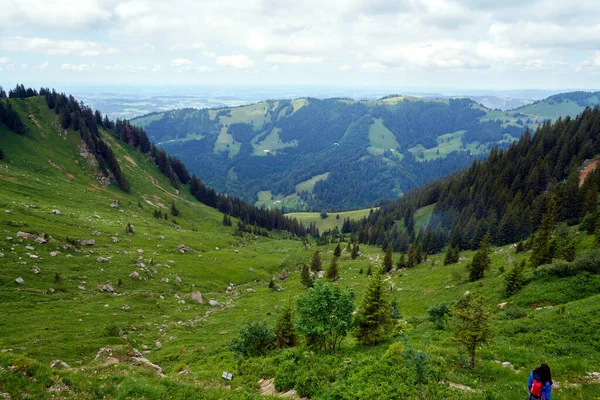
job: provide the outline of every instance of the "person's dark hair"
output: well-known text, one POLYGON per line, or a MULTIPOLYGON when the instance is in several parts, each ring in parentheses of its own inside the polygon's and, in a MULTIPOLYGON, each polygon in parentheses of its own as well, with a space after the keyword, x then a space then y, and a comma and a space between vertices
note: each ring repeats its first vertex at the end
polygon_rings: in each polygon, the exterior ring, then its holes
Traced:
POLYGON ((543 384, 544 384, 549 381, 551 385, 552 384, 553 384, 552 380, 550 367, 546 364, 541 364, 540 367, 536 368, 534 371, 539 377, 543 384))

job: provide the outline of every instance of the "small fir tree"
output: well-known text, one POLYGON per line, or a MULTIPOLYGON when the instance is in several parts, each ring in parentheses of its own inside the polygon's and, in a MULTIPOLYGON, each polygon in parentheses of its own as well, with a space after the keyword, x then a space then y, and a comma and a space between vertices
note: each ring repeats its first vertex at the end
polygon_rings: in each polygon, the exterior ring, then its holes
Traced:
POLYGON ((301 272, 301 283, 307 288, 308 288, 312 287, 314 282, 313 279, 310 274, 310 270, 308 265, 304 264, 302 267, 301 272))
POLYGON ((313 254, 310 267, 310 270, 315 273, 319 272, 321 269, 322 262, 318 251, 315 251, 313 254))
POLYGON ((131 224, 128 221, 127 227, 126 225, 125 233, 130 236, 134 234, 134 230, 131 224))
POLYGON ((392 309, 388 297, 388 293, 387 286, 384 281, 384 275, 381 270, 377 270, 371 279, 370 279, 356 317, 356 336, 359 343, 366 345, 373 345, 381 342, 390 332, 393 326, 392 315, 392 309))
POLYGON ((506 295, 510 296, 516 293, 523 287, 524 283, 523 268, 524 270, 524 262, 514 264, 505 277, 504 286, 505 291, 506 295))
POLYGON ((173 199, 171 207, 171 214, 174 218, 175 217, 180 215, 180 211, 177 208, 173 199))
POLYGON ((386 274, 387 273, 391 271, 393 267, 392 252, 393 251, 391 243, 388 243, 387 247, 386 247, 384 256, 383 265, 383 270, 386 274))
POLYGON ((556 202, 554 196, 549 201, 547 210, 542 219, 541 224, 533 239, 531 261, 532 266, 536 267, 541 265, 550 263, 552 261, 552 257, 550 245, 551 236, 556 216, 556 202))
POLYGON ((489 232, 487 232, 481 241, 480 246, 473 258, 472 263, 468 267, 469 272, 471 281, 475 281, 483 278, 485 271, 489 268, 491 264, 490 253, 491 240, 491 236, 489 232))
POLYGON ((298 342, 298 338, 296 334, 293 319, 293 312, 291 298, 279 314, 275 328, 275 340, 277 348, 287 348, 296 346, 298 342))
POLYGON ((351 258, 354 259, 358 258, 359 254, 359 245, 356 243, 354 243, 352 249, 351 258))
POLYGON ((339 243, 338 243, 334 251, 334 256, 336 257, 340 257, 341 255, 341 248, 339 243))
POLYGON ((327 272, 327 278, 332 280, 334 282, 339 279, 339 269, 337 259, 338 258, 334 256, 331 261, 331 263, 329 268, 327 272))

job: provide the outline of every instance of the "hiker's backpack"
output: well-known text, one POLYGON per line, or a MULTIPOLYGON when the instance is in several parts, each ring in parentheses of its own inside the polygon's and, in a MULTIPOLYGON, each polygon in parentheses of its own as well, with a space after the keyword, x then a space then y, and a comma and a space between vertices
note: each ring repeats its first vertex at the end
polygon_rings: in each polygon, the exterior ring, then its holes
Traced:
POLYGON ((530 389, 530 394, 531 394, 530 398, 535 399, 540 399, 542 390, 543 384, 539 378, 539 377, 534 375, 534 379, 532 383, 532 385, 530 389))

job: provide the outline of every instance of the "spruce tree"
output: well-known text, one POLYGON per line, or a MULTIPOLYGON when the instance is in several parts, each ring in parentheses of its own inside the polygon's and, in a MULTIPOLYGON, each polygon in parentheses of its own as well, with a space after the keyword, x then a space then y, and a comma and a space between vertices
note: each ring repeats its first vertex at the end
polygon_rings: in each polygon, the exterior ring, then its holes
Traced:
POLYGON ((340 257, 341 255, 341 248, 339 243, 338 243, 334 251, 334 256, 336 257, 340 257))
POLYGON ((549 202, 547 210, 542 219, 541 224, 533 239, 531 261, 532 266, 536 267, 541 265, 550 263, 552 261, 552 257, 550 245, 551 236, 556 216, 556 201, 553 195, 549 202))
POLYGON ((388 291, 384 281, 384 275, 381 270, 377 270, 369 282, 357 314, 356 323, 357 326, 356 335, 358 342, 365 345, 372 345, 383 341, 392 328, 392 311, 388 296, 388 291))
POLYGON ((470 275, 470 280, 475 281, 483 278, 484 276, 485 270, 489 268, 491 264, 490 253, 491 240, 491 236, 489 232, 487 232, 481 241, 480 246, 473 258, 472 263, 468 267, 470 275))
POLYGON ((127 227, 126 225, 125 233, 130 236, 134 234, 134 231, 132 226, 128 221, 127 227))
POLYGON ((397 268, 402 268, 406 267, 406 263, 407 263, 406 259, 406 255, 405 253, 401 253, 400 257, 397 263, 397 268))
POLYGON ((372 275, 372 267, 369 263, 369 266, 367 270, 367 277, 371 277, 372 275))
POLYGON ((391 271, 393 267, 392 252, 392 247, 391 243, 388 243, 388 244, 385 251, 383 263, 383 270, 386 274, 387 273, 391 271))
POLYGON ((321 269, 321 264, 322 264, 319 252, 315 251, 313 254, 310 267, 310 270, 315 273, 319 272, 321 269))
POLYGON ((293 316, 292 303, 290 299, 279 315, 277 321, 275 328, 275 336, 276 346, 279 348, 286 348, 293 347, 297 344, 298 340, 295 330, 293 320, 293 316))
POLYGON ((333 256, 330 266, 327 272, 327 278, 330 279, 334 282, 339 279, 339 269, 337 261, 337 257, 333 256))

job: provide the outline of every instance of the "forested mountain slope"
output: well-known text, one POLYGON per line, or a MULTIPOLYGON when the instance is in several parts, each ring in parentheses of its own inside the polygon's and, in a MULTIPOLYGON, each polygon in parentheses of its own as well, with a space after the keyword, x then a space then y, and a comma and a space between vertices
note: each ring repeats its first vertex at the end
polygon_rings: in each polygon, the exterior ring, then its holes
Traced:
POLYGON ((494 148, 486 161, 475 160, 467 170, 453 174, 446 178, 415 189, 402 198, 382 207, 361 222, 346 227, 347 231, 353 230, 361 241, 381 245, 391 242, 397 250, 406 251, 411 240, 424 243, 422 248, 433 253, 439 251, 447 241, 463 249, 476 248, 486 232, 490 231, 493 243, 500 245, 517 242, 528 237, 537 230, 552 198, 556 201, 556 221, 571 225, 579 223, 587 215, 589 220, 595 221, 597 213, 597 195, 600 184, 600 171, 588 168, 585 179, 581 178, 582 170, 600 154, 600 110, 597 106, 592 109, 588 108, 576 118, 560 118, 552 124, 548 122, 536 130, 535 134, 526 131, 518 141, 505 150, 494 148), (415 211, 425 206, 434 207, 428 226, 419 233, 412 229, 415 211))
POLYGON ((395 198, 409 189, 471 164, 472 158, 485 156, 494 144, 505 147, 520 137, 526 127, 536 128, 545 120, 580 113, 587 105, 599 103, 596 93, 575 92, 560 95, 511 111, 490 110, 468 99, 423 99, 401 96, 389 96, 376 101, 357 101, 346 99, 332 99, 322 100, 311 98, 269 101, 239 107, 214 110, 185 109, 153 114, 135 119, 132 123, 144 127, 150 138, 170 153, 176 155, 200 178, 217 189, 263 205, 289 209, 337 209, 360 208, 375 204, 378 200, 395 198))

